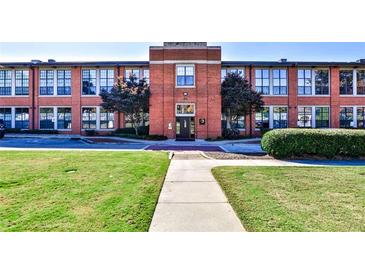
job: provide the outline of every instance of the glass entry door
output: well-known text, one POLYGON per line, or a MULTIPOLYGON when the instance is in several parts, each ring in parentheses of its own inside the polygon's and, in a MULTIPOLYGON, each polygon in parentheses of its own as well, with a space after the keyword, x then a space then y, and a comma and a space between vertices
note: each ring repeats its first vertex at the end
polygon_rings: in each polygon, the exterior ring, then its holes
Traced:
POLYGON ((195 139, 195 122, 194 117, 176 117, 176 139, 179 140, 191 140, 195 139))

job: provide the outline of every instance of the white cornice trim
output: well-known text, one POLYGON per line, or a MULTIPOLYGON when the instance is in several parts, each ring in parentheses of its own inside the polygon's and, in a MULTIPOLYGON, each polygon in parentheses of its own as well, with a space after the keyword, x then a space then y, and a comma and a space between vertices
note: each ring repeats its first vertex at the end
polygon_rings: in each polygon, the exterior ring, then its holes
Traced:
POLYGON ((150 64, 221 64, 221 61, 203 60, 166 60, 162 61, 150 61, 150 64))

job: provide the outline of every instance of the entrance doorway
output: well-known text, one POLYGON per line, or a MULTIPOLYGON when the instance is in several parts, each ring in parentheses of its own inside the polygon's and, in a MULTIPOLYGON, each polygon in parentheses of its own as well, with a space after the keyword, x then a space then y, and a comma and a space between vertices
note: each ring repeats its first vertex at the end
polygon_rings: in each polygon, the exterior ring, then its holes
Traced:
POLYGON ((176 140, 181 140, 181 141, 185 140, 189 141, 190 140, 195 140, 195 121, 194 117, 176 117, 176 140))

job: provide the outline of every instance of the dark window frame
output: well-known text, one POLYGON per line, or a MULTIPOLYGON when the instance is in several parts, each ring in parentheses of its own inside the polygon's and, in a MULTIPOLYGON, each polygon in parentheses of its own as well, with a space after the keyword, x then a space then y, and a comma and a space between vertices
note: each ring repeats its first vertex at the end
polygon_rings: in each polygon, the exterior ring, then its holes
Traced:
POLYGON ((112 89, 114 85, 115 79, 115 74, 114 69, 100 69, 99 72, 100 88, 100 92, 105 91, 110 92, 112 89), (105 77, 103 77, 102 72, 105 71, 105 77), (104 85, 103 81, 105 81, 106 85, 104 85), (111 76, 109 75, 112 74, 111 76), (111 72, 113 73, 110 73, 111 72))
POLYGON ((44 130, 50 130, 54 129, 55 124, 54 121, 54 108, 52 107, 40 107, 39 110, 39 129, 44 130), (45 111, 46 110, 48 111, 45 111), (52 111, 49 111, 50 110, 52 111))
POLYGON ((57 129, 64 130, 71 130, 72 128, 72 108, 70 107, 58 107, 57 110, 57 129))
POLYGON ((63 69, 65 70, 57 70, 57 95, 61 96, 66 95, 72 95, 72 71, 68 69, 63 69), (68 76, 69 74, 69 78, 68 76))
POLYGON ((288 126, 288 107, 276 106, 274 106, 273 109, 273 128, 287 128, 288 126), (279 119, 275 119, 276 114, 277 115, 279 116, 279 119), (278 113, 274 110, 279 109, 278 113), (285 115, 286 119, 282 119, 285 115), (285 108, 285 112, 284 110, 285 108))
POLYGON ((115 125, 115 119, 114 112, 111 112, 101 108, 100 109, 99 117, 100 129, 114 129, 115 125), (110 122, 112 122, 112 126, 109 125, 110 122))
POLYGON ((288 73, 287 69, 273 69, 272 71, 273 95, 287 95, 288 93, 288 73), (278 71, 278 76, 280 77, 275 77, 275 75, 274 71, 278 71), (277 80, 279 81, 279 85, 275 85, 275 80, 277 80), (282 80, 285 80, 285 85, 283 85, 281 84, 282 80), (282 77, 282 72, 285 71, 285 77, 282 77), (278 87, 278 91, 277 89, 278 87))
POLYGON ((15 108, 15 128, 24 129, 29 129, 29 108, 15 108), (16 119, 19 117, 21 117, 21 119, 16 119))
POLYGON ((10 70, 0 70, 0 96, 11 96, 12 94, 12 71, 10 70), (7 83, 10 83, 10 85, 7 85, 7 83))
POLYGON ((340 95, 353 95, 353 81, 354 83, 353 74, 353 70, 349 70, 348 68, 347 70, 343 69, 345 70, 340 70, 339 75, 340 93, 340 95), (347 74, 350 73, 349 75, 344 75, 347 74))
POLYGON ((29 70, 15 70, 15 95, 24 96, 30 95, 29 94, 29 70), (20 81, 21 85, 16 84, 20 81), (20 74, 20 79, 19 77, 20 74))
POLYGON ((97 127, 97 108, 95 107, 82 107, 81 114, 82 129, 86 130, 91 129, 95 130, 97 127), (93 114, 95 115, 95 119, 91 119, 91 118, 93 114), (84 112, 84 110, 88 110, 87 112, 84 112), (95 110, 95 112, 91 111, 90 110, 95 110), (86 117, 89 119, 84 119, 86 117), (87 127, 83 126, 86 125, 87 125, 87 127))
POLYGON ((300 95, 312 95, 313 77, 313 73, 312 69, 308 69, 302 68, 297 70, 297 94, 300 95), (310 77, 307 77, 305 73, 309 71, 310 73, 310 77), (300 71, 303 71, 303 77, 300 77, 300 71), (299 83, 301 79, 302 80, 304 85, 300 85, 299 83), (310 81, 310 85, 308 84, 307 83, 308 79, 310 81))
POLYGON ((97 93, 97 70, 95 69, 82 69, 82 95, 84 95, 95 96, 97 93), (95 75, 95 77, 91 76, 92 73, 91 72, 93 71, 95 75))
POLYGON ((176 86, 179 87, 194 87, 195 85, 195 66, 193 65, 177 65, 176 68, 176 86), (187 74, 187 68, 192 68, 192 74, 187 74), (179 68, 183 68, 184 72, 183 74, 179 74, 179 68))
POLYGON ((255 69, 255 86, 256 92, 260 93, 264 95, 269 95, 270 93, 270 69, 262 68, 258 68, 260 69, 255 69), (268 72, 268 76, 264 78, 264 74, 263 71, 267 71, 268 72), (264 80, 266 80, 268 81, 268 85, 264 85, 264 80), (258 82, 262 83, 259 85, 257 85, 258 82), (258 71, 260 71, 260 75, 258 75, 258 71))
POLYGON ((53 96, 54 94, 54 71, 52 70, 40 70, 39 73, 39 94, 43 96, 53 96), (46 83, 46 85, 42 85, 42 81, 46 83))
POLYGON ((330 124, 330 114, 329 107, 323 106, 316 106, 315 109, 315 128, 329 128, 330 124), (327 116, 327 119, 324 117, 327 116), (319 111, 319 112, 317 111, 318 109, 319 111), (323 111, 324 110, 326 111, 323 111))
POLYGON ((351 127, 351 121, 352 123, 354 122, 354 118, 353 107, 342 107, 341 106, 339 116, 340 114, 339 120, 340 124, 340 128, 353 128, 353 124, 351 127), (347 119, 342 119, 342 118, 346 118, 347 119), (350 118, 352 119, 349 119, 350 118))
POLYGON ((328 69, 315 69, 314 71, 313 69, 314 75, 315 93, 315 95, 329 95, 329 84, 330 74, 328 69), (327 75, 327 81, 323 81, 324 75, 322 74, 326 73, 327 75))
POLYGON ((1 107, 0 110, 0 120, 1 118, 4 122, 6 128, 12 128, 12 108, 10 107, 1 107))

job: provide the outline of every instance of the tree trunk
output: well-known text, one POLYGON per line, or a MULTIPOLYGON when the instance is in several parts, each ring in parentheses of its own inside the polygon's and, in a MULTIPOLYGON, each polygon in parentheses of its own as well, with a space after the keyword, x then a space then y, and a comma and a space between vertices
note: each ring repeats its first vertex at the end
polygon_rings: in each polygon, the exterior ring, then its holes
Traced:
POLYGON ((136 135, 137 136, 139 136, 138 129, 138 124, 134 123, 133 123, 136 135))
POLYGON ((252 109, 250 106, 249 111, 249 122, 250 124, 249 125, 250 129, 249 136, 252 137, 252 109))
POLYGON ((231 129, 231 111, 228 107, 226 114, 226 121, 227 119, 226 127, 227 129, 231 129))
POLYGON ((121 121, 121 114, 120 116, 121 112, 119 110, 118 112, 118 129, 122 128, 121 127, 120 125, 121 121))

